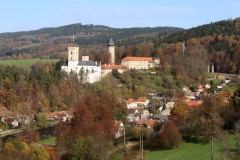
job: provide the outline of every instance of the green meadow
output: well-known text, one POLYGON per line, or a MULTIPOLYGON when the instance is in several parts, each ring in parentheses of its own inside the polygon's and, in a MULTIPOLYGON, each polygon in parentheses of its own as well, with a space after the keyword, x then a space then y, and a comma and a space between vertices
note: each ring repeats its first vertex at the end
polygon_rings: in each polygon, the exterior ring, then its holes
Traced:
MULTIPOLYGON (((186 142, 177 148, 170 150, 165 150, 153 151, 147 152, 145 156, 147 160, 204 160, 211 159, 211 144, 202 144, 186 142)), ((222 160, 224 156, 222 153, 222 144, 220 140, 215 140, 214 143, 214 160, 222 160)), ((227 138, 227 143, 229 148, 230 154, 227 158, 231 158, 229 156, 234 156, 236 149, 236 141, 234 135, 229 135, 227 138)))
POLYGON ((24 68, 29 71, 30 71, 31 66, 37 62, 47 63, 48 62, 57 62, 60 60, 58 59, 25 59, 23 60, 0 60, 0 65, 10 65, 8 66, 16 65, 14 66, 24 68))

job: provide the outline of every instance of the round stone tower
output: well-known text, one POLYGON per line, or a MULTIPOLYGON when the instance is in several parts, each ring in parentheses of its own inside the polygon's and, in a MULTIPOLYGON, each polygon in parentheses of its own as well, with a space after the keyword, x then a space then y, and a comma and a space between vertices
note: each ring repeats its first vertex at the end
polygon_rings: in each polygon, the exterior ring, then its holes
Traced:
POLYGON ((111 57, 110 62, 111 64, 115 64, 115 46, 113 41, 112 38, 111 38, 107 46, 108 48, 108 52, 110 53, 111 57))

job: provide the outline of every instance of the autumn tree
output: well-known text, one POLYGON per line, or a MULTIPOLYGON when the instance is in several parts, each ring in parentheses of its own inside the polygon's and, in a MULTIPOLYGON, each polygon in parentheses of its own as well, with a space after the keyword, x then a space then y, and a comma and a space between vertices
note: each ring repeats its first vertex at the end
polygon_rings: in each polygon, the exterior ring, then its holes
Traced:
POLYGON ((162 148, 167 149, 172 149, 178 147, 182 142, 182 137, 178 129, 178 128, 173 121, 169 121, 165 123, 162 130, 160 130, 159 135, 158 139, 157 137, 157 142, 159 143, 162 148))
POLYGON ((174 108, 171 110, 171 114, 169 118, 175 122, 180 128, 185 126, 191 118, 192 117, 191 114, 189 106, 185 100, 186 99, 177 99, 175 102, 174 108))
POLYGON ((184 68, 185 73, 183 74, 189 77, 184 80, 188 80, 188 78, 191 80, 199 82, 204 82, 207 71, 208 52, 204 47, 200 46, 188 46, 186 48, 183 60, 184 68))
POLYGON ((6 160, 12 159, 21 160, 25 159, 34 160, 48 160, 50 157, 49 153, 42 147, 38 147, 34 145, 29 145, 25 142, 22 141, 18 139, 10 139, 4 144, 2 156, 1 154, 1 159, 6 160))
MULTIPOLYGON (((63 149, 67 149, 67 152, 72 154, 71 150, 73 149, 73 142, 80 138, 85 137, 91 137, 94 143, 94 150, 99 152, 104 148, 100 149, 104 145, 106 150, 110 147, 111 147, 110 143, 113 138, 114 128, 113 129, 114 125, 113 116, 110 110, 107 106, 101 104, 99 100, 96 95, 92 93, 88 93, 83 97, 81 99, 78 106, 75 110, 73 118, 72 118, 70 126, 67 126, 63 124, 59 125, 58 126, 57 128, 58 146, 60 143, 63 149)), ((102 151, 101 154, 107 154, 107 152, 103 153, 102 151)), ((93 150, 90 151, 93 152, 93 150)))
POLYGON ((225 100, 220 96, 208 96, 203 99, 203 103, 198 107, 194 110, 193 115, 194 118, 193 119, 191 122, 193 131, 195 134, 196 135, 203 135, 204 137, 203 141, 208 141, 208 138, 214 136, 218 135, 222 132, 225 120, 224 122, 224 120, 223 116, 228 108, 228 105, 225 100))

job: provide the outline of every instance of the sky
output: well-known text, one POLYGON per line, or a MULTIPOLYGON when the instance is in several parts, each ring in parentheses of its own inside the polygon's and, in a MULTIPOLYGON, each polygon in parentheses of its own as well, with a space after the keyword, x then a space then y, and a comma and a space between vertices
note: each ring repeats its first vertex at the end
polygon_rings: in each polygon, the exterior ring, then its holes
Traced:
POLYGON ((84 24, 103 25, 115 28, 149 27, 164 27, 162 26, 177 27, 187 29, 209 23, 229 19, 234 19, 240 16, 240 0, 0 0, 0 33, 7 32, 25 31, 41 29, 47 27, 56 27, 78 23, 84 24))

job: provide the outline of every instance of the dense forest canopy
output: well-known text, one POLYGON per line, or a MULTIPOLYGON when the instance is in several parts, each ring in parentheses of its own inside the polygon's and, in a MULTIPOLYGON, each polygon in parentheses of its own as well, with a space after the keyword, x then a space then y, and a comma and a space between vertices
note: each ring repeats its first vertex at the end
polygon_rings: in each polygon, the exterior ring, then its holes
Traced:
POLYGON ((165 58, 170 55, 178 54, 182 53, 183 43, 186 48, 193 46, 203 46, 209 52, 208 57, 209 64, 213 64, 216 72, 233 73, 239 73, 240 63, 240 47, 239 49, 240 43, 240 19, 238 18, 233 20, 232 19, 224 20, 214 23, 212 23, 193 28, 184 31, 178 32, 168 36, 159 38, 156 42, 155 40, 156 53, 160 55, 164 55, 165 58))

